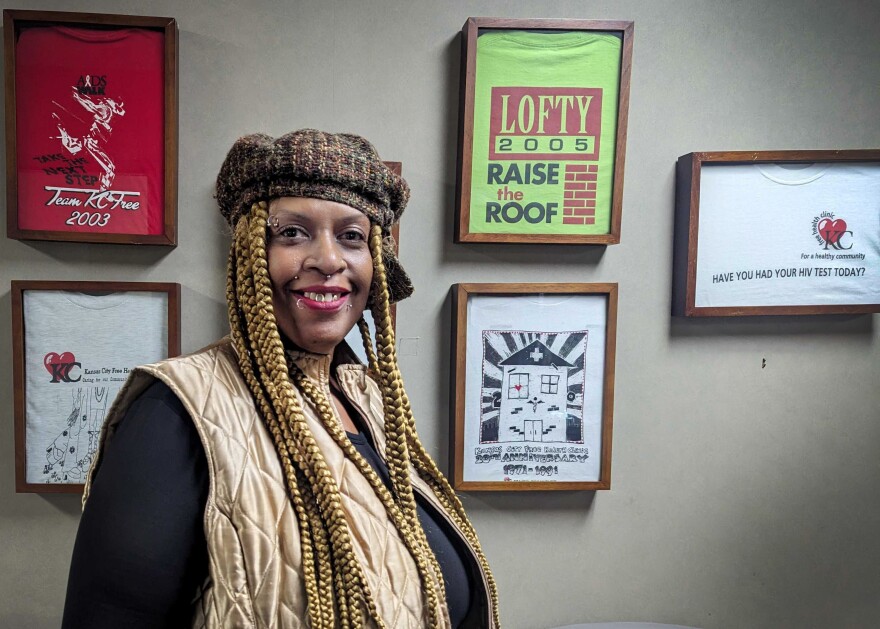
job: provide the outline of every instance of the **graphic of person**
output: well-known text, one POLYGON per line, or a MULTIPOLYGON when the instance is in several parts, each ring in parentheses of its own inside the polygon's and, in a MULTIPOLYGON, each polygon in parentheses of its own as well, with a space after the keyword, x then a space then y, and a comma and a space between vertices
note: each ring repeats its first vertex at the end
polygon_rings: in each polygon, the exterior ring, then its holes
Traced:
POLYGON ((81 482, 89 468, 94 452, 97 447, 97 439, 104 419, 108 397, 108 389, 104 387, 97 387, 91 390, 79 388, 73 395, 71 411, 66 420, 63 430, 46 449, 47 464, 44 468, 44 474, 48 475, 47 482, 81 482))
POLYGON ((114 116, 125 116, 124 104, 109 97, 92 97, 80 93, 78 87, 72 86, 72 94, 74 99, 94 117, 87 134, 80 138, 72 137, 63 126, 57 114, 53 114, 60 134, 59 138, 65 148, 73 155, 77 154, 84 148, 89 152, 104 172, 100 177, 100 191, 105 191, 111 187, 115 176, 115 164, 108 154, 102 148, 112 130, 111 121, 114 116))

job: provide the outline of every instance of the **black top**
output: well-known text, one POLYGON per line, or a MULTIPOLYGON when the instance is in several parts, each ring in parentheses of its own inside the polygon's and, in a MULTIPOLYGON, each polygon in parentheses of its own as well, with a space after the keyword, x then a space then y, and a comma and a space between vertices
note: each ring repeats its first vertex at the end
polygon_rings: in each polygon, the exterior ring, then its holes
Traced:
POLYGON ((133 403, 102 456, 80 524, 74 548, 62 625, 62 629, 149 629, 186 627, 191 623, 193 598, 209 571, 203 525, 203 515, 208 493, 208 468, 204 450, 194 425, 180 401, 165 384, 156 382, 133 403))
MULTIPOLYGON (((443 574, 447 601, 452 627, 460 627, 470 607, 471 595, 471 585, 469 575, 460 550, 454 545, 453 540, 458 538, 449 529, 449 525, 430 503, 418 493, 416 493, 417 513, 428 542, 437 559, 443 574)), ((355 434, 347 433, 350 441, 381 478, 387 487, 391 486, 390 476, 386 466, 365 433, 355 434)))
MULTIPOLYGON (((153 629, 187 627, 192 619, 192 603, 209 572, 203 521, 209 482, 207 460, 195 426, 181 402, 163 382, 156 381, 131 406, 102 455, 81 520, 73 552, 62 629, 153 629)), ((472 578, 466 566, 459 538, 449 528, 449 524, 423 499, 417 497, 419 518, 444 577, 453 628, 459 626, 471 607, 472 578)), ((351 441, 387 485, 388 470, 365 435, 350 435, 351 441)))

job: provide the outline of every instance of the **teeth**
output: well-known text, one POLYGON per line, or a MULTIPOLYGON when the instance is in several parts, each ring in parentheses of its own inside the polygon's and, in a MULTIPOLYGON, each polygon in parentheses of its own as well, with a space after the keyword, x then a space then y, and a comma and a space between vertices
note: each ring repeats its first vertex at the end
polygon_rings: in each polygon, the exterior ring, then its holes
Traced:
POLYGON ((332 302, 337 300, 341 298, 341 294, 331 293, 304 292, 304 296, 309 299, 314 301, 321 302, 332 302))

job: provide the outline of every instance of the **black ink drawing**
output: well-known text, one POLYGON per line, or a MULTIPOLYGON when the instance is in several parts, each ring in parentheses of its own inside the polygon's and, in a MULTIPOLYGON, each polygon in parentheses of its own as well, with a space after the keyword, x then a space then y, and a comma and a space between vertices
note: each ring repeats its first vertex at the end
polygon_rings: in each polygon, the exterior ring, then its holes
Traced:
POLYGON ((101 427, 108 407, 109 391, 108 387, 78 387, 72 394, 72 405, 61 432, 46 449, 46 464, 43 469, 44 481, 50 483, 83 483, 97 446, 101 427))
POLYGON ((552 332, 483 330, 482 334, 483 350, 480 443, 513 442, 556 442, 583 443, 583 412, 587 342, 588 331, 552 332))

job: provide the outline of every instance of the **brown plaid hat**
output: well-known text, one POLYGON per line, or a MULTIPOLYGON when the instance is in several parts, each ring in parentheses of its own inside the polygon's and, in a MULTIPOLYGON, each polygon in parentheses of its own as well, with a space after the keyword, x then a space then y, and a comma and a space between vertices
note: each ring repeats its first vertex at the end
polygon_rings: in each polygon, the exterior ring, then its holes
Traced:
POLYGON ((409 198, 410 190, 404 179, 391 171, 382 161, 372 144, 358 135, 328 133, 312 129, 301 129, 276 138, 261 133, 240 137, 231 148, 218 175, 215 194, 222 214, 233 228, 240 217, 248 213, 254 203, 284 196, 318 198, 342 203, 362 212, 383 230, 383 257, 392 302, 400 301, 413 293, 412 283, 396 258, 394 241, 390 232, 391 226, 399 220, 409 198))

